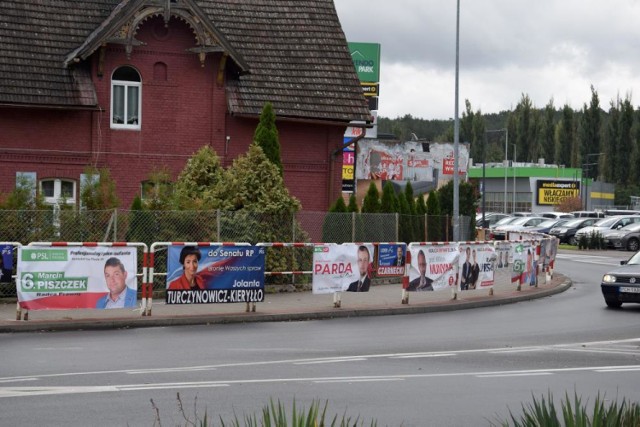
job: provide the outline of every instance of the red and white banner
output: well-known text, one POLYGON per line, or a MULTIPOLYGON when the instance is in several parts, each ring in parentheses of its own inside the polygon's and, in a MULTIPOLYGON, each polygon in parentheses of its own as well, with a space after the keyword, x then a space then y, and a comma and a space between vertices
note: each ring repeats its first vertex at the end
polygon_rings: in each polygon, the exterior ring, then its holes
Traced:
POLYGON ((313 261, 313 270, 312 293, 317 294, 325 294, 345 291, 350 292, 368 292, 371 284, 371 276, 374 251, 374 245, 370 243, 360 244, 347 243, 339 245, 331 244, 319 245, 314 248, 313 261))
POLYGON ((494 262, 496 258, 496 252, 494 248, 491 244, 469 244, 471 245, 460 244, 460 254, 458 268, 458 291, 478 289, 488 287, 494 286, 494 262))
POLYGON ((29 310, 52 309, 105 308, 131 308, 137 306, 137 247, 123 247, 101 246, 92 247, 78 246, 54 247, 26 246, 18 249, 17 277, 16 284, 18 299, 21 307, 29 310))
POLYGON ((456 285, 456 269, 459 255, 457 243, 443 245, 410 245, 411 261, 407 291, 430 291, 447 289, 456 285))

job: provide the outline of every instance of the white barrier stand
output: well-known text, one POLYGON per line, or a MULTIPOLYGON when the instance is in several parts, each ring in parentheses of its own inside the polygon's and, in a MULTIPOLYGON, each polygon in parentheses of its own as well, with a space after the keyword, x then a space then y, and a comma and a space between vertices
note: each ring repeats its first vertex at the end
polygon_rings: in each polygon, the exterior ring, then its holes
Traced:
POLYGON ((339 292, 334 292, 333 295, 333 304, 334 308, 340 308, 341 306, 341 293, 339 292))

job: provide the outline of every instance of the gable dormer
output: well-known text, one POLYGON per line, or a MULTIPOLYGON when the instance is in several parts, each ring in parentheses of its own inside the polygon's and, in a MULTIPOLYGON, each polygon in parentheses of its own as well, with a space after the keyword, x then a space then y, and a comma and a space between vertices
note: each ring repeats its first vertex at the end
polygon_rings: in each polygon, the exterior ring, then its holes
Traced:
POLYGON ((152 18, 161 17, 167 27, 171 18, 176 18, 186 23, 193 32, 195 39, 195 45, 187 50, 198 57, 203 67, 207 55, 213 53, 222 53, 225 58, 229 57, 234 61, 241 73, 249 72, 249 67, 243 58, 231 45, 196 3, 192 0, 124 0, 112 12, 85 40, 80 46, 67 55, 65 62, 66 67, 85 60, 100 48, 110 44, 120 45, 124 46, 128 59, 136 48, 145 45, 136 36, 138 29, 148 20, 152 18))

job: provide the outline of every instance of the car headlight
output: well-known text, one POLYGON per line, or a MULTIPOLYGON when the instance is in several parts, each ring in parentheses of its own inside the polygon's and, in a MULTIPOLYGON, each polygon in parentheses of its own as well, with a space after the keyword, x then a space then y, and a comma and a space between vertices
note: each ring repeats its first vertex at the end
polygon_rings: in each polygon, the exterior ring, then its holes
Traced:
POLYGON ((603 277, 602 281, 605 283, 615 283, 616 281, 616 277, 613 275, 609 274, 605 274, 603 277))

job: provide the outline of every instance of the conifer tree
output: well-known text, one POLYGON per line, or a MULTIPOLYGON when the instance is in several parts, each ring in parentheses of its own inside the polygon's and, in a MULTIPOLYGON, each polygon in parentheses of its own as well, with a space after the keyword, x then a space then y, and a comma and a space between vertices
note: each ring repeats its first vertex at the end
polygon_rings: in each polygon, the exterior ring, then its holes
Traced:
POLYGON ((384 184, 381 200, 381 205, 380 212, 385 213, 393 213, 398 212, 398 204, 393 185, 390 181, 386 181, 385 186, 384 184))
POLYGON ((278 169, 280 174, 282 175, 283 169, 280 152, 279 134, 276 125, 276 117, 271 102, 266 102, 261 113, 259 123, 254 134, 254 142, 261 147, 266 156, 278 169))
POLYGON ((374 182, 371 182, 367 192, 363 200, 361 212, 364 213, 380 213, 380 201, 379 192, 374 182))

